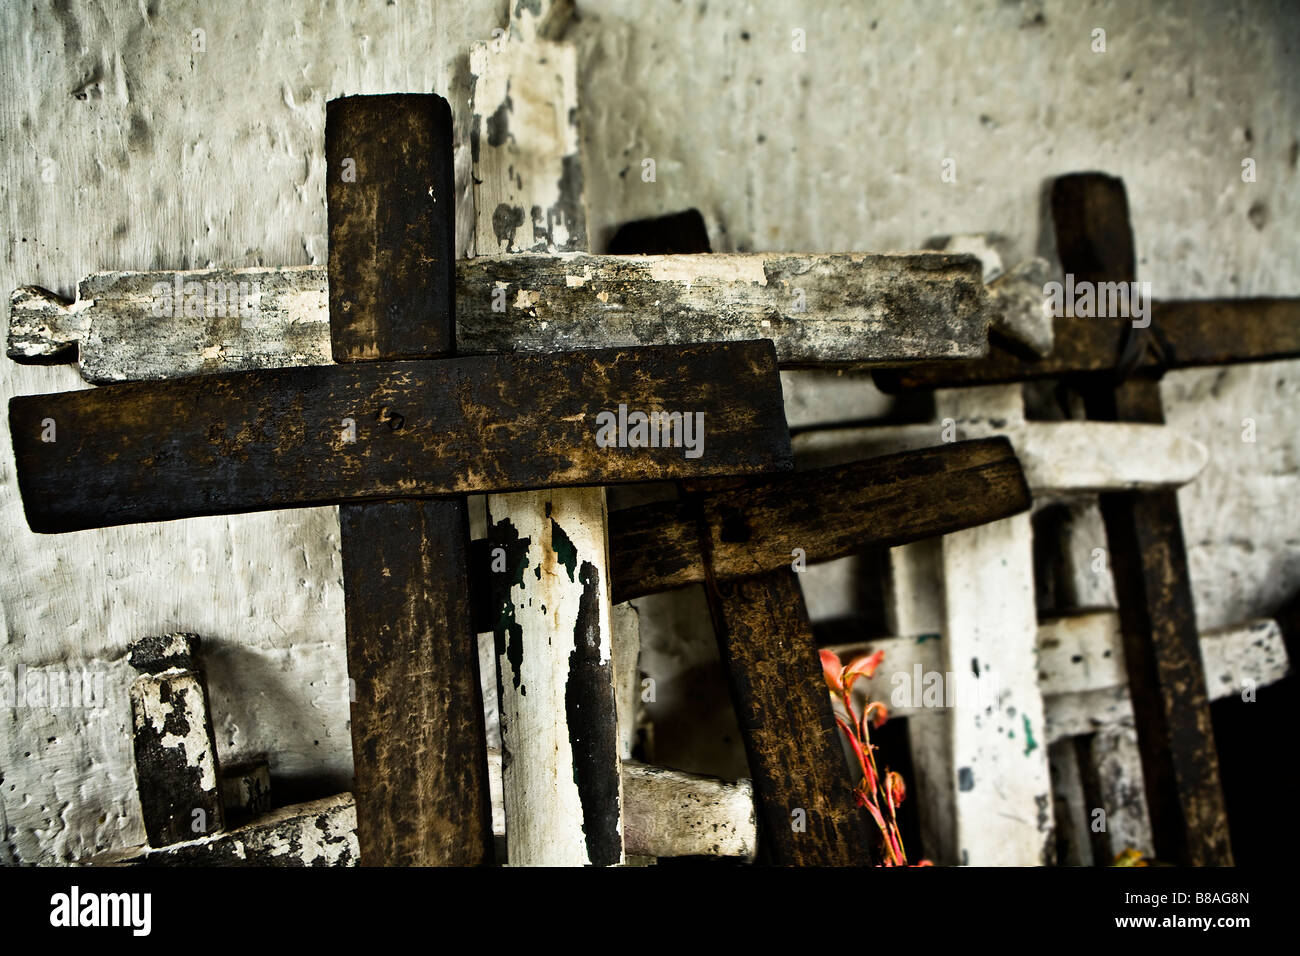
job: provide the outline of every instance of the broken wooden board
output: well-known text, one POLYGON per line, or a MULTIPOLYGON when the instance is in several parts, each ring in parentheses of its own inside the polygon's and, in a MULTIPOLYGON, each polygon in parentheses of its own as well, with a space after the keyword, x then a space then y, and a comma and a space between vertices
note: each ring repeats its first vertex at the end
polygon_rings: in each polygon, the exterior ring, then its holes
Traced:
MULTIPOLYGON (((360 862, 364 865, 483 865, 495 859, 477 651, 470 625, 467 555, 469 522, 464 498, 339 505, 339 524, 349 676, 352 682, 351 721, 360 862)), ((451 108, 435 95, 357 96, 328 102, 326 132, 331 334, 334 356, 339 362, 441 356, 454 352, 454 212, 451 108)))
MULTIPOLYGON (((459 354, 505 353, 770 338, 782 366, 908 364, 927 358, 975 359, 988 352, 986 302, 977 259, 938 253, 867 255, 718 254, 683 256, 602 256, 567 253, 554 255, 488 256, 455 262, 456 341, 459 354)), ((35 286, 20 287, 11 298, 8 356, 19 361, 78 361, 82 377, 95 384, 331 363, 327 269, 309 266, 184 272, 100 273, 81 280, 76 301, 69 303, 35 286)))
POLYGON ((101 855, 85 861, 90 865, 175 866, 255 866, 278 867, 338 866, 358 865, 355 803, 351 792, 277 809, 240 828, 159 848, 139 847, 101 855))
POLYGON ((142 639, 131 646, 131 663, 143 673, 130 686, 136 781, 145 830, 150 846, 161 847, 224 829, 224 807, 219 786, 219 767, 206 685, 199 661, 199 638, 195 635, 178 633, 142 639))
MULTIPOLYGON (((807 563, 818 563, 877 546, 895 546, 1008 515, 1029 507, 1029 496, 1018 461, 1006 438, 992 438, 933 447, 778 477, 747 481, 700 492, 709 529, 713 573, 721 582, 789 566, 800 548, 807 563)), ((706 580, 698 530, 686 502, 660 502, 612 512, 610 522, 614 601, 621 601, 706 580)))
POLYGON ((20 488, 32 530, 51 533, 135 522, 366 500, 784 470, 791 464, 777 369, 770 342, 601 350, 544 356, 522 355, 287 369, 123 385, 10 400, 10 417, 20 488), (675 447, 599 447, 598 431, 614 445, 645 437, 634 429, 601 428, 600 412, 616 418, 621 410, 677 412, 694 420, 694 436, 674 427, 675 447))

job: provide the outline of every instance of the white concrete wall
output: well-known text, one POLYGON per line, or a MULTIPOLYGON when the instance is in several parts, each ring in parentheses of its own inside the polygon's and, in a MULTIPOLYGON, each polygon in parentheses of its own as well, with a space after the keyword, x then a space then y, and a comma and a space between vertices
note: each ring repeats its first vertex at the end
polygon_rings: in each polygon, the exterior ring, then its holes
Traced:
MULTIPOLYGON (((594 248, 624 219, 699 206, 718 250, 850 251, 913 248, 939 233, 999 230, 1013 260, 1040 251, 1042 183, 1058 173, 1100 168, 1127 181, 1141 271, 1157 297, 1300 294, 1298 10, 1289 4, 965 3, 957 13, 938 3, 579 2, 586 188, 594 248), (1242 158, 1257 160, 1258 182, 1241 182, 1242 158), (1107 30, 1107 53, 1090 51, 1093 28, 1107 30), (957 183, 940 181, 942 159, 956 159, 957 183), (656 183, 641 181, 644 157, 656 159, 656 183), (806 52, 791 50, 792 29, 805 30, 806 52)), ((35 283, 70 296, 79 277, 96 270, 325 263, 323 126, 325 100, 346 93, 437 90, 452 99, 463 135, 466 52, 505 21, 504 2, 362 4, 147 2, 3 4, 0 16, 0 193, 6 226, 0 292, 35 283), (194 28, 206 30, 206 53, 191 52, 194 28)), ((0 669, 95 666, 109 675, 108 707, 100 714, 0 708, 0 859, 25 862, 68 860, 143 839, 131 770, 125 643, 151 631, 194 629, 207 639, 218 744, 223 759, 267 751, 280 789, 320 794, 349 786, 350 768, 337 519, 332 509, 189 521, 47 538, 27 531, 16 490, 6 422, 0 440, 0 669)), ((1164 386, 1169 420, 1211 446, 1210 470, 1181 494, 1202 628, 1267 612, 1300 583, 1297 471, 1300 363, 1172 374, 1164 386), (1240 442, 1240 418, 1256 418, 1257 443, 1240 442)), ((29 368, 0 360, 0 397, 79 387, 70 368, 29 368)), ((838 392, 861 413, 877 403, 867 386, 838 392)))

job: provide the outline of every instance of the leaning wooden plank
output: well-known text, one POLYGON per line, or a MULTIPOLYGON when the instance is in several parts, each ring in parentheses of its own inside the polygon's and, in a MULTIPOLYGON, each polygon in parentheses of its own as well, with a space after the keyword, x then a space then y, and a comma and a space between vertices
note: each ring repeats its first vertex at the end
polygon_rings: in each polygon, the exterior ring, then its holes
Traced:
MULTIPOLYGON (((904 364, 931 357, 975 358, 986 354, 988 317, 976 258, 943 254, 859 255, 718 254, 687 256, 603 256, 569 253, 548 256, 488 256, 456 262, 456 341, 460 354, 536 351, 771 338, 782 366, 866 364, 904 364)), ((32 285, 14 291, 11 301, 8 355, 17 361, 78 361, 83 378, 96 384, 330 363, 327 270, 308 266, 179 272, 101 273, 84 278, 72 303, 32 285)))
MULTIPOLYGON (((715 577, 722 581, 790 566, 798 548, 807 564, 830 560, 874 546, 896 546, 1027 509, 1030 501, 1019 464, 1006 439, 993 438, 922 449, 834 467, 745 482, 702 493, 715 577)), ((614 600, 619 601, 705 580, 697 526, 685 502, 668 502, 623 509, 610 515, 614 600)))
MULTIPOLYGON (((507 552, 505 595, 492 629, 496 644, 508 860, 512 865, 615 865, 625 862, 622 792, 609 574, 608 515, 603 486, 487 496, 488 541, 507 552)), ((525 249, 586 248, 586 230, 578 131, 576 49, 549 38, 573 7, 565 2, 516 4, 500 51, 481 43, 470 52, 475 126, 489 131, 475 154, 475 250, 513 253, 525 249)), ((507 287, 465 289, 463 300, 479 308, 490 330, 501 327, 501 308, 527 311, 522 290, 511 304, 507 287)))
MULTIPOLYGON (((1204 444, 1162 425, 1130 423, 1005 421, 984 416, 976 420, 952 420, 952 429, 959 440, 1005 434, 1010 439, 1029 485, 1036 494, 1086 494, 1105 490, 1144 489, 1180 486, 1197 477, 1209 458, 1204 444)), ((800 465, 826 464, 930 444, 944 431, 942 423, 821 429, 801 433, 791 440, 800 465)))
MULTIPOLYGON (((360 860, 363 865, 479 865, 493 862, 494 850, 477 652, 470 623, 467 553, 469 524, 464 498, 444 500, 406 500, 340 505, 339 518, 349 677, 354 681, 351 715, 360 860)), ((453 352, 453 247, 454 211, 451 112, 446 101, 436 95, 354 96, 327 104, 330 313, 333 353, 338 362, 443 356, 453 352)))
POLYGON ((710 610, 749 764, 761 826, 764 856, 778 866, 866 866, 875 860, 865 811, 857 805, 846 769, 810 623, 795 572, 789 567, 734 581, 707 581, 710 610))
POLYGON ((145 383, 11 399, 10 418, 19 482, 30 526, 37 531, 66 531, 134 522, 364 500, 783 470, 791 465, 778 374, 770 342, 599 350, 546 356, 522 355, 288 369, 145 383), (667 413, 659 447, 644 447, 647 412, 667 413))
POLYGON ((136 780, 145 829, 150 845, 160 847, 220 831, 224 828, 224 809, 219 783, 219 767, 205 682, 198 664, 199 639, 196 635, 176 634, 139 641, 131 648, 131 664, 143 672, 130 686, 136 780))
MULTIPOLYGON (((1256 298, 1248 299, 1152 302, 1148 320, 1159 344, 1159 355, 1146 351, 1136 367, 1149 370, 1161 367, 1168 369, 1282 359, 1300 354, 1300 298, 1256 298)), ((1110 371, 1120 355, 1133 318, 1057 316, 1054 320, 1054 345, 1050 356, 1029 359, 991 344, 987 358, 945 365, 923 365, 876 373, 877 384, 886 391, 993 384, 1110 371)))

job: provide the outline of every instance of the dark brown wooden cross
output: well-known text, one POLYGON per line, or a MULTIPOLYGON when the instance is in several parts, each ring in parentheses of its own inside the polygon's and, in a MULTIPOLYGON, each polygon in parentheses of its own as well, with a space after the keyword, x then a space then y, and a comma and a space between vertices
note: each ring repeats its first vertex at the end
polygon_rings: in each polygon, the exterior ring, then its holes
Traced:
POLYGON ((745 474, 788 469, 792 463, 774 351, 771 342, 605 349, 563 353, 452 358, 453 342, 451 119, 446 103, 433 95, 401 95, 333 100, 328 109, 331 341, 337 365, 197 377, 12 399, 10 417, 19 484, 29 525, 38 532, 59 532, 136 522, 325 504, 340 505, 349 667, 357 686, 352 715, 359 839, 365 864, 477 864, 492 860, 481 703, 467 579, 464 493, 745 474), (595 416, 622 404, 634 410, 704 413, 708 429, 704 455, 688 458, 681 447, 602 447, 596 442, 595 416), (56 422, 57 441, 42 440, 47 419, 56 422))
MULTIPOLYGON (((1101 501, 1121 617, 1126 663, 1157 857, 1174 863, 1229 866, 1232 859, 1176 492, 1103 493, 1101 501)), ((1300 298, 1254 299, 1154 302, 1147 330, 1136 328, 1131 316, 1089 317, 1058 314, 1054 319, 1055 346, 1050 356, 1034 358, 994 343, 987 359, 877 373, 876 380, 886 391, 1016 382, 1062 377, 1080 390, 1090 419, 1163 423, 1158 380, 1167 369, 1289 358, 1300 355, 1300 298)), ((1051 208, 1061 266, 1078 283, 1132 282, 1136 277, 1134 245, 1123 181, 1096 172, 1062 177, 1052 185, 1051 208)))

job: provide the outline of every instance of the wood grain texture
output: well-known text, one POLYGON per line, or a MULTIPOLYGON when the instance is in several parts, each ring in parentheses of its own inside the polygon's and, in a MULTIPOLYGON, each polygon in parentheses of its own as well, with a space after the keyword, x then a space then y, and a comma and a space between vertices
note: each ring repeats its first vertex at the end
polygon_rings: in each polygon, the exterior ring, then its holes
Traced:
POLYGON ((717 640, 748 758, 761 830, 760 845, 764 860, 780 866, 865 866, 875 859, 866 811, 856 805, 806 609, 795 572, 787 568, 733 581, 710 581, 706 586, 717 640))
POLYGON ((332 352, 335 362, 443 357, 454 351, 454 244, 455 200, 452 152, 452 115, 446 100, 433 94, 401 94, 385 96, 346 97, 329 101, 326 111, 327 202, 329 227, 329 312, 332 352))
MULTIPOLYGON (((470 623, 467 568, 468 518, 464 498, 340 505, 339 517, 349 675, 354 684, 351 707, 358 840, 362 865, 480 865, 494 861, 485 735, 477 655, 470 623)), ((451 112, 445 100, 435 94, 346 98, 328 103, 326 135, 329 167, 331 331, 334 356, 340 362, 447 355, 454 351, 452 260, 455 196, 452 186, 451 112)))
MULTIPOLYGON (((1231 865, 1232 857, 1184 541, 1176 492, 1166 490, 1142 494, 1103 494, 1100 501, 1118 599, 1128 675, 1157 857, 1186 865, 1231 865)), ((1100 174, 1078 174, 1057 179, 1052 189, 1052 214, 1064 270, 1086 281, 1132 282, 1136 275, 1136 258, 1123 181, 1100 174)), ((1091 419, 1164 423, 1158 381, 1141 377, 1113 387, 1096 382, 1085 390, 1085 406, 1091 419)), ((1257 319, 1215 330, 1218 335, 1237 342, 1237 354, 1249 359, 1258 334, 1275 346, 1277 341, 1257 319)))
MULTIPOLYGON (((603 256, 584 253, 493 255, 455 262, 456 341, 461 355, 770 338, 782 366, 896 364, 936 358, 975 358, 987 354, 989 314, 976 258, 925 252, 888 255, 731 254, 658 256, 603 256)), ((185 272, 101 273, 83 278, 71 303, 37 286, 23 286, 11 294, 8 356, 26 362, 76 361, 83 378, 95 384, 326 363, 332 359, 328 326, 329 280, 324 268, 309 266, 279 269, 250 268, 185 272), (243 284, 250 297, 244 315, 230 312, 154 317, 155 286, 174 291, 178 282, 202 300, 207 289, 243 284)))
POLYGON ((351 725, 358 806, 358 835, 363 865, 479 865, 494 862, 483 715, 476 648, 470 621, 466 553, 469 531, 463 501, 401 501, 340 506, 340 517, 349 675, 356 682, 351 725))
MULTIPOLYGON (((875 546, 893 547, 1027 510, 1030 499, 1018 461, 1005 437, 949 444, 841 465, 741 483, 703 493, 714 576, 723 581, 790 566, 795 548, 803 549, 808 563, 828 561, 875 546)), ((640 506, 611 513, 611 542, 614 600, 620 601, 705 580, 698 530, 684 501, 640 506)))
POLYGON ((601 350, 550 356, 487 356, 425 362, 377 363, 291 369, 146 383, 10 400, 10 418, 21 489, 33 531, 62 531, 134 522, 361 500, 784 470, 791 464, 777 371, 770 342, 728 345, 601 350), (595 416, 624 404, 633 409, 705 413, 706 436, 700 457, 686 457, 686 448, 597 447, 595 416), (56 420, 58 441, 41 441, 46 418, 56 420), (346 418, 355 423, 356 442, 345 441, 346 418))

